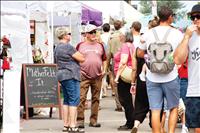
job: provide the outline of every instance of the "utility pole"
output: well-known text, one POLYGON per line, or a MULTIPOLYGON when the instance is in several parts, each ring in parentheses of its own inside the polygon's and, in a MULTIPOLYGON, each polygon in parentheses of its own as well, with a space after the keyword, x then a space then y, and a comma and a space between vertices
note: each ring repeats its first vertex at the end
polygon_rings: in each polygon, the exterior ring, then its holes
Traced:
POLYGON ((152 14, 153 16, 157 16, 157 1, 156 0, 152 0, 152 14))

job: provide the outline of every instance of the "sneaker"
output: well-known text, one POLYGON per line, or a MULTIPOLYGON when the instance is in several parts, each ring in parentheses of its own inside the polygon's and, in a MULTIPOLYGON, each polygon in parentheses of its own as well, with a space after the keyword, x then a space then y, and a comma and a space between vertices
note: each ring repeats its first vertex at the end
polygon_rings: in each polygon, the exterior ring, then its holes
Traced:
POLYGON ((188 128, 187 127, 183 127, 181 133, 189 133, 188 128))
POLYGON ((127 131, 132 129, 129 127, 125 124, 125 125, 120 126, 116 129, 119 131, 127 131))
POLYGON ((141 72, 139 76, 141 81, 146 81, 145 76, 146 76, 144 72, 141 72))
POLYGON ((69 127, 68 126, 64 126, 62 131, 64 132, 68 132, 69 131, 69 127))
POLYGON ((81 128, 85 128, 84 124, 82 123, 80 123, 76 125, 78 126, 76 127, 81 128))
POLYGON ((137 133, 138 129, 137 127, 133 127, 131 131, 131 133, 137 133))
POLYGON ((96 124, 89 123, 89 127, 101 127, 101 124, 99 123, 94 123, 96 124))
POLYGON ((77 127, 69 127, 68 132, 69 133, 84 133, 85 132, 84 129, 81 129, 77 127))
POLYGON ((115 108, 115 111, 119 112, 123 112, 123 109, 121 108, 115 108))

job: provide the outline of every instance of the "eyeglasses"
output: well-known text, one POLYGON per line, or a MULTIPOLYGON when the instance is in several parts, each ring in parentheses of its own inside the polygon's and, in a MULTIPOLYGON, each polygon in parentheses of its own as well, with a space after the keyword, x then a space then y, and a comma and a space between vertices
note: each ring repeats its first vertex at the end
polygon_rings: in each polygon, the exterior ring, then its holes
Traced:
POLYGON ((176 17, 176 14, 174 13, 173 12, 172 17, 176 17))
POLYGON ((90 34, 96 34, 96 30, 88 32, 90 34))
POLYGON ((195 19, 195 18, 198 19, 200 19, 200 14, 195 14, 197 15, 191 15, 190 18, 193 22, 195 19))

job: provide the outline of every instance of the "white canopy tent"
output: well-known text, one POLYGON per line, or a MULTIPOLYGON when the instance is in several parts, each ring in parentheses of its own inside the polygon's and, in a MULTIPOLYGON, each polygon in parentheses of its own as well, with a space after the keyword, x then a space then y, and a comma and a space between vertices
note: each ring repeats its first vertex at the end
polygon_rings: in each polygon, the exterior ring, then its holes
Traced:
MULTIPOLYGON (((76 1, 61 1, 55 2, 51 1, 53 2, 48 2, 49 6, 49 8, 51 11, 53 15, 51 16, 62 16, 67 17, 65 18, 69 20, 69 24, 71 32, 71 44, 74 46, 80 42, 81 40, 81 12, 82 14, 81 7, 81 3, 80 3, 76 1)), ((53 18, 51 20, 51 25, 54 25, 53 18)), ((52 33, 54 33, 53 31, 52 33)), ((54 42, 56 42, 55 40, 54 42)))
POLYGON ((28 27, 30 27, 29 22, 28 12, 27 8, 26 3, 21 2, 7 1, 1 1, 1 36, 6 35, 10 41, 11 45, 10 51, 10 55, 12 58, 12 65, 11 63, 12 69, 10 70, 6 70, 4 73, 3 99, 3 133, 10 133, 12 132, 19 133, 19 125, 20 117, 19 119, 20 107, 20 92, 21 68, 23 63, 32 63, 32 54, 30 42, 30 31, 28 27))
POLYGON ((28 2, 28 7, 30 11, 30 20, 35 20, 35 27, 36 31, 35 36, 35 44, 36 48, 40 48, 42 52, 45 62, 46 63, 53 63, 53 51, 54 43, 57 43, 58 40, 55 36, 54 32, 54 28, 52 28, 52 25, 54 25, 54 20, 56 20, 52 17, 58 17, 60 16, 65 17, 69 24, 72 35, 71 44, 74 45, 80 42, 80 35, 79 26, 81 22, 79 18, 80 18, 81 14, 81 7, 80 3, 73 1, 57 1, 59 2, 51 1, 37 1, 35 2, 28 2))
POLYGON ((20 118, 19 120, 20 108, 20 89, 21 69, 23 63, 33 63, 32 52, 32 47, 30 43, 30 20, 36 20, 37 25, 36 26, 36 45, 41 47, 41 49, 48 51, 49 57, 47 60, 48 63, 53 63, 53 34, 54 32, 49 29, 49 24, 48 15, 53 16, 53 13, 59 15, 63 15, 70 18, 70 24, 72 35, 72 39, 75 41, 71 44, 77 44, 80 40, 80 30, 79 26, 81 23, 80 19, 81 17, 81 8, 80 4, 74 1, 56 2, 50 1, 46 2, 20 1, 1 1, 1 36, 6 35, 11 43, 11 47, 10 51, 12 59, 12 63, 13 69, 4 71, 4 102, 3 113, 4 111, 3 120, 3 133, 10 133, 12 132, 19 133, 19 127, 20 118), (44 43, 47 38, 48 40, 49 44, 45 47, 44 43), (15 77, 15 80, 12 78, 15 77))

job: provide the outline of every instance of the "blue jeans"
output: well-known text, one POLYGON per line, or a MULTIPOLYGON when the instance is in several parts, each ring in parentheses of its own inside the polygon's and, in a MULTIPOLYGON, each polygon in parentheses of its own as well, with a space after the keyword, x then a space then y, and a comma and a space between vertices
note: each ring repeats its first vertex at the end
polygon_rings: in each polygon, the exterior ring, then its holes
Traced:
POLYGON ((64 100, 63 104, 65 105, 74 106, 78 106, 80 101, 80 81, 73 79, 68 79, 70 80, 66 80, 59 82, 61 83, 63 92, 64 100))

